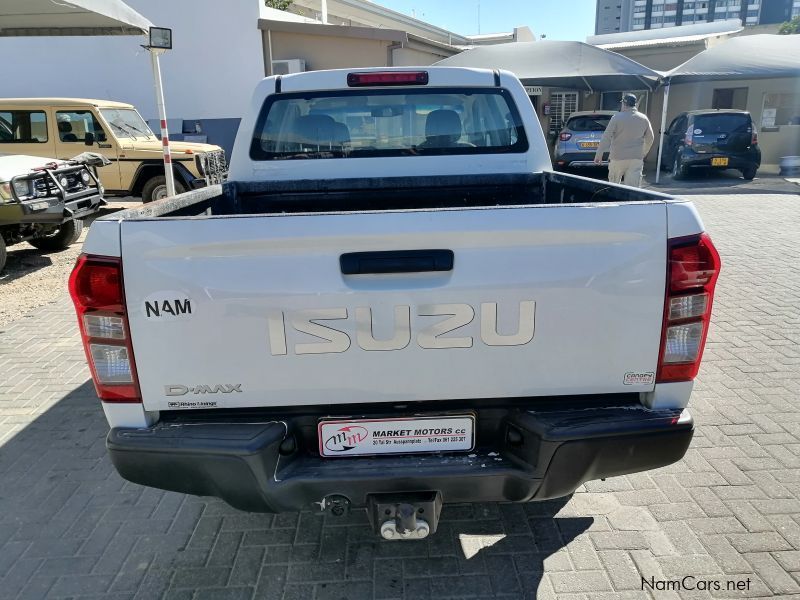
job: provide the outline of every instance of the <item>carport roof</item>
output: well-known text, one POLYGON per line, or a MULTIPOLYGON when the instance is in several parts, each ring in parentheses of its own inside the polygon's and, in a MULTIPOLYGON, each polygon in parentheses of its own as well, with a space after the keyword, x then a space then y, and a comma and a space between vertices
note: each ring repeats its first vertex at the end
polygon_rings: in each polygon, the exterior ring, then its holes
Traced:
POLYGON ((795 77, 800 76, 800 35, 784 35, 763 34, 735 37, 713 46, 698 54, 669 72, 665 73, 665 78, 672 83, 682 83, 696 81, 749 79, 795 77))
POLYGON ((577 41, 548 41, 520 42, 477 47, 440 61, 437 65, 510 70, 527 85, 541 85, 593 91, 616 91, 630 89, 654 89, 661 74, 637 62, 619 54, 577 41))
POLYGON ((147 32, 152 23, 120 0, 22 0, 3 0, 0 4, 0 37, 27 36, 85 36, 108 35, 141 35, 147 32))

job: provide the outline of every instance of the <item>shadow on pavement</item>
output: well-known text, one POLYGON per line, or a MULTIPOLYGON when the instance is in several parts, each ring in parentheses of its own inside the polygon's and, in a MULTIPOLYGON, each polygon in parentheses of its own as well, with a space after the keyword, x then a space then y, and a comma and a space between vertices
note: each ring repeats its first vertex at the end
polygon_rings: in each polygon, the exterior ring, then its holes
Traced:
POLYGON ((52 261, 47 254, 37 249, 30 247, 19 248, 12 246, 8 248, 7 257, 7 262, 0 275, 0 284, 10 282, 30 273, 46 268, 52 265, 52 261))
MULTIPOLYGON (((671 173, 662 171, 659 183, 655 183, 655 168, 645 168, 643 188, 658 192, 682 196, 697 194, 709 195, 776 194, 800 194, 800 186, 785 179, 787 178, 771 173, 759 173, 754 180, 748 181, 742 178, 738 171, 730 170, 724 171, 692 170, 685 179, 675 180, 671 173)), ((564 170, 567 173, 592 178, 601 181, 608 181, 608 169, 603 167, 584 167, 564 170)))
MULTIPOLYGON (((0 597, 15 598, 19 595, 84 597, 96 594, 121 594, 127 598, 191 597, 193 590, 248 596, 245 586, 257 597, 274 598, 307 597, 361 600, 365 598, 492 597, 503 592, 519 598, 534 597, 549 561, 570 563, 563 548, 592 524, 593 518, 555 518, 569 498, 525 505, 487 504, 445 506, 438 532, 426 540, 410 542, 384 542, 369 528, 364 509, 339 518, 308 511, 275 515, 242 513, 215 499, 190 497, 142 487, 122 480, 112 468, 105 451, 106 422, 90 381, 63 395, 53 406, 0 445, 0 597)), ((11 410, 8 402, 0 402, 1 415, 11 410)))

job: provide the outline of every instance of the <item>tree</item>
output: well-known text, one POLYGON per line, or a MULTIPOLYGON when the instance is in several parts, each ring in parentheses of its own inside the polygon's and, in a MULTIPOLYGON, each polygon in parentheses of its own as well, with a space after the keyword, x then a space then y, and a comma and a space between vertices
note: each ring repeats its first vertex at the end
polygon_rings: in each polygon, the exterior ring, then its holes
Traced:
POLYGON ((279 10, 285 10, 292 4, 292 0, 265 0, 265 6, 279 10))
POLYGON ((800 16, 796 16, 790 21, 784 22, 780 27, 778 33, 782 35, 800 34, 800 16))

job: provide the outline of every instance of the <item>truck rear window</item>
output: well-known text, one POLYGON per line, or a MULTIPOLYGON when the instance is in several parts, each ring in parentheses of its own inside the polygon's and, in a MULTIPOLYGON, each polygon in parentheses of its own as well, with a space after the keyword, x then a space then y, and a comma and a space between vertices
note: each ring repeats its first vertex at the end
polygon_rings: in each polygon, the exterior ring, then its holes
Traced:
POLYGON ((430 88, 417 90, 379 90, 371 89, 274 95, 268 98, 259 116, 251 146, 250 157, 258 161, 295 159, 510 153, 527 152, 528 144, 519 114, 508 92, 501 89, 430 88))

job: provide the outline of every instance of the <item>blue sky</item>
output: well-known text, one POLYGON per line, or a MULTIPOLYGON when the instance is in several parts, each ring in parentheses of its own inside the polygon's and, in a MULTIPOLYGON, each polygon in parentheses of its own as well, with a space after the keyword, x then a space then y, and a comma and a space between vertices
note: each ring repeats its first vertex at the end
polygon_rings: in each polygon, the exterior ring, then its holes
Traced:
POLYGON ((586 36, 594 33, 595 0, 557 0, 553 1, 537 0, 372 0, 377 3, 399 12, 411 15, 416 10, 416 17, 452 31, 466 35, 479 33, 478 8, 480 4, 480 33, 488 33, 510 31, 516 26, 526 25, 538 36, 545 33, 548 39, 585 41, 586 36))

